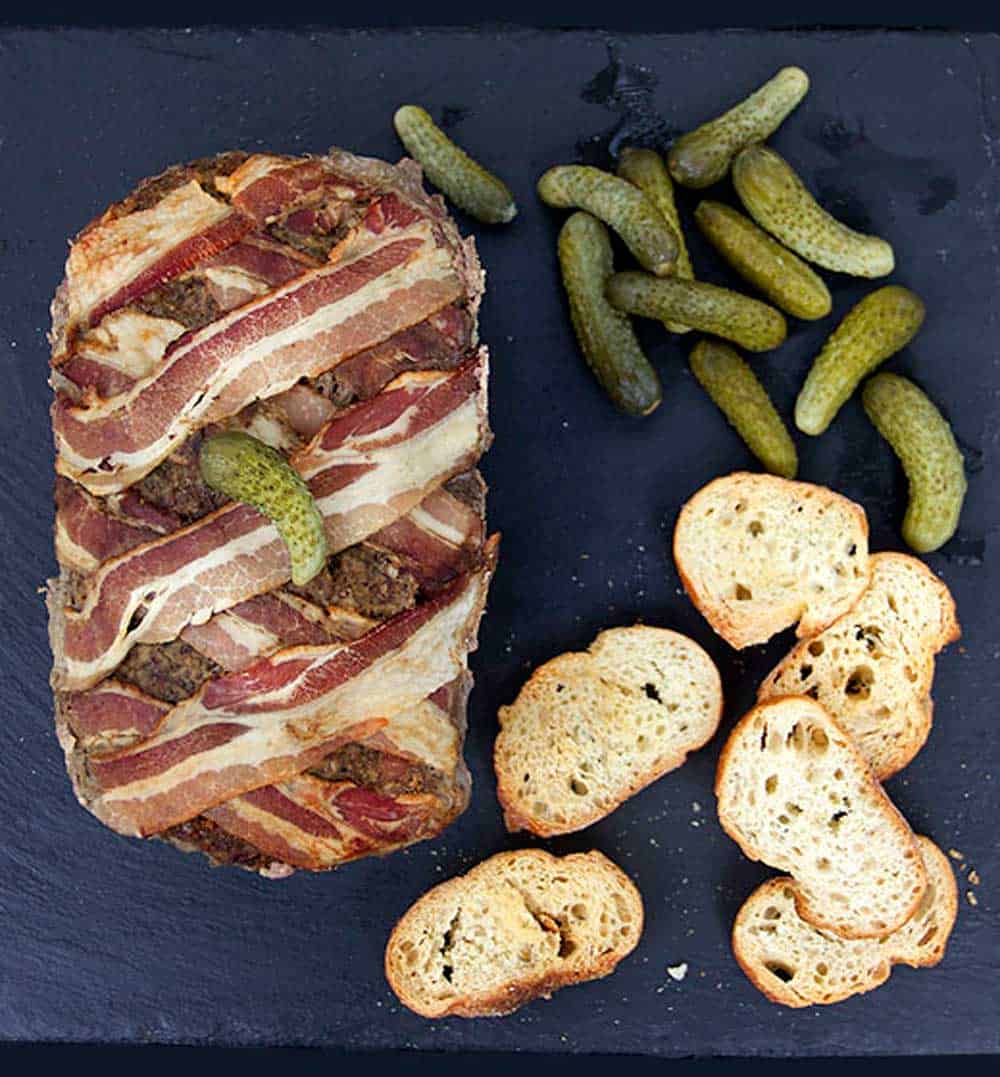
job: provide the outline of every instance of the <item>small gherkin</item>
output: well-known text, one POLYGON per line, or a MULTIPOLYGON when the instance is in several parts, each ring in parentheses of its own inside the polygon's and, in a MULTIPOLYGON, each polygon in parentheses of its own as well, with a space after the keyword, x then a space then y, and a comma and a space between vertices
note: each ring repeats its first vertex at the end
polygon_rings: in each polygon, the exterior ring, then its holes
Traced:
POLYGON ((704 188, 721 180, 729 170, 733 157, 748 144, 767 139, 802 100, 809 88, 809 77, 799 67, 785 67, 747 98, 717 118, 680 137, 671 148, 668 158, 669 169, 675 181, 690 188, 704 188))
POLYGON ((866 278, 876 278, 888 275, 895 266, 892 245, 879 237, 856 232, 837 220, 818 204, 790 165, 770 147, 751 145, 739 153, 733 164, 732 177, 736 191, 750 215, 765 230, 807 261, 833 271, 866 278))
POLYGON ((674 278, 658 278, 639 272, 621 272, 613 275, 609 280, 606 294, 612 305, 629 313, 662 320, 675 320, 694 328, 729 340, 751 351, 766 351, 777 347, 786 339, 787 327, 784 317, 775 308, 736 292, 700 281, 687 281, 674 278))
POLYGON ((825 431, 862 379, 908 343, 923 324, 925 313, 924 304, 916 294, 901 286, 889 285, 878 289, 866 296, 850 310, 827 340, 812 366, 796 401, 795 420, 799 429, 810 435, 818 435, 825 431))
POLYGON ((508 223, 517 215, 517 207, 511 191, 504 183, 472 158, 437 127, 425 109, 414 105, 404 105, 395 112, 394 127, 407 150, 421 165, 427 178, 457 206, 478 220, 491 224, 508 223))
POLYGON ((234 500, 249 504, 272 520, 289 552, 293 582, 297 585, 305 584, 320 572, 325 564, 328 552, 323 519, 307 486, 281 453, 243 431, 228 431, 206 438, 202 444, 199 459, 200 475, 209 486, 234 500))
POLYGON ((915 384, 904 377, 886 372, 875 375, 863 386, 862 399, 866 413, 881 435, 887 440, 899 459, 909 482, 909 502, 902 526, 902 537, 915 552, 926 553, 940 548, 953 536, 957 528, 967 487, 963 459, 950 426, 936 406, 915 384))
POLYGON ((543 174, 537 185, 539 196, 547 205, 557 208, 576 208, 586 211, 612 228, 622 239, 642 266, 655 275, 664 275, 673 271, 679 248, 676 236, 670 225, 641 191, 628 181, 591 166, 566 165, 553 167, 543 174))
POLYGON ((603 224, 587 213, 577 212, 570 216, 561 229, 558 242, 558 253, 563 282, 568 297, 572 324, 585 359, 604 389, 619 408, 631 414, 647 415, 661 403, 662 392, 658 376, 641 349, 628 317, 609 304, 604 293, 606 281, 613 271, 612 250, 609 234, 603 224))

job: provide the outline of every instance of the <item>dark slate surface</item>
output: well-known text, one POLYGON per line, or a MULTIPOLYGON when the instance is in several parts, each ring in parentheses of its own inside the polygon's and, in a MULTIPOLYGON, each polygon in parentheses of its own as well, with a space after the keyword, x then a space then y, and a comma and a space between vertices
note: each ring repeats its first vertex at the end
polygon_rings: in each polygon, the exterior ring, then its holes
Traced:
MULTIPOLYGON (((93 32, 0 35, 0 347, 2 383, 0 722, 0 1038, 14 1040, 333 1044, 341 1047, 643 1052, 668 1056, 980 1052, 1000 1049, 1000 922, 997 901, 1000 780, 994 700, 1000 683, 997 592, 998 332, 1000 153, 1000 38, 894 34, 730 34, 607 39, 598 33, 467 33, 93 32), (389 117, 402 100, 420 100, 512 184, 523 210, 514 227, 479 235, 490 283, 481 326, 494 354, 490 521, 506 535, 479 653, 467 753, 477 780, 472 808, 442 839, 386 860, 275 884, 110 834, 73 802, 51 727, 41 582, 53 570, 45 338, 48 298, 60 276, 66 237, 137 180, 171 163, 230 147, 315 152, 334 142, 368 154, 397 156, 389 117), (575 353, 558 285, 553 245, 559 218, 535 201, 532 182, 548 164, 579 159, 603 162, 625 133, 655 141, 699 121, 789 61, 808 68, 815 89, 775 141, 841 218, 889 237, 899 254, 896 279, 919 291, 930 310, 925 330, 891 366, 915 376, 946 409, 967 452, 972 482, 959 537, 930 561, 956 592, 966 636, 938 665, 936 726, 928 748, 889 790, 917 829, 964 853, 982 877, 976 909, 964 900, 948 956, 936 972, 899 971, 877 995, 806 1013, 771 1007, 740 975, 726 940, 737 906, 768 870, 745 861, 715 823, 711 782, 720 740, 586 833, 550 843, 556 851, 600 847, 633 874, 645 897, 649 923, 640 947, 612 979, 569 990, 503 1021, 428 1023, 400 1010, 381 976, 381 953, 390 924, 423 890, 491 853, 523 843, 503 835, 488 763, 497 705, 510 700, 532 664, 589 640, 599 628, 641 618, 693 634, 721 664, 728 694, 727 729, 789 639, 738 656, 719 643, 681 593, 667 544, 679 504, 708 479, 752 461, 686 372, 684 343, 645 334, 665 384, 665 405, 642 423, 615 416, 575 353), (664 970, 686 961, 687 979, 676 984, 664 970)), ((868 508, 875 548, 898 548, 903 476, 854 400, 823 439, 800 442, 803 478, 831 484, 868 508)), ((804 327, 758 366, 785 413, 828 323, 804 327)), ((834 280, 838 316, 872 285, 834 280)), ((694 260, 705 278, 727 280, 696 238, 694 260)))

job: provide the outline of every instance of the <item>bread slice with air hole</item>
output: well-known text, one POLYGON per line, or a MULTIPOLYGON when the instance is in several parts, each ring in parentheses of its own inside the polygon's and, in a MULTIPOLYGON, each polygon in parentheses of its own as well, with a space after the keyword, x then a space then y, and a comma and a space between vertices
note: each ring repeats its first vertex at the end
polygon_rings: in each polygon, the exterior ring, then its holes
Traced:
POLYGON ((719 820, 725 830, 751 859, 762 861, 795 877, 795 905, 805 921, 846 938, 873 938, 893 932, 913 916, 927 885, 926 873, 909 826, 882 789, 853 740, 815 700, 805 696, 788 696, 760 703, 736 725, 721 754, 716 781, 719 820))
POLYGON ((921 561, 903 553, 879 553, 871 556, 872 581, 855 606, 813 639, 798 644, 761 684, 758 700, 794 693, 809 694, 819 701, 854 739, 877 776, 884 780, 904 768, 923 746, 930 732, 933 707, 930 695, 937 652, 961 636, 953 599, 946 585, 921 561))
POLYGON ((740 472, 714 480, 697 492, 682 508, 675 528, 673 547, 678 572, 687 593, 715 631, 738 650, 763 641, 798 622, 797 636, 809 638, 852 608, 869 581, 867 518, 862 507, 826 488, 769 475, 740 472))
POLYGON ((424 1017, 505 1015, 534 998, 545 997, 564 986, 607 976, 638 943, 643 927, 643 905, 638 890, 624 872, 598 851, 560 857, 534 849, 496 854, 462 875, 432 888, 404 914, 390 936, 385 953, 385 970, 390 986, 403 1004, 424 1017))
POLYGON ((750 896, 739 911, 733 928, 732 945, 737 961, 752 983, 772 1001, 791 1007, 831 1004, 878 987, 889 978, 893 965, 905 964, 915 968, 934 966, 942 959, 957 915, 958 897, 954 874, 946 856, 925 836, 916 838, 929 882, 916 912, 900 929, 878 939, 847 940, 806 923, 796 911, 794 880, 786 877, 767 881, 750 896))
POLYGON ((686 636, 662 628, 635 626, 603 631, 585 653, 565 653, 539 667, 522 688, 515 702, 499 711, 500 730, 493 754, 500 798, 508 831, 525 829, 543 837, 579 830, 602 818, 643 787, 682 764, 689 753, 704 745, 714 734, 721 716, 723 701, 719 672, 705 651, 686 636))

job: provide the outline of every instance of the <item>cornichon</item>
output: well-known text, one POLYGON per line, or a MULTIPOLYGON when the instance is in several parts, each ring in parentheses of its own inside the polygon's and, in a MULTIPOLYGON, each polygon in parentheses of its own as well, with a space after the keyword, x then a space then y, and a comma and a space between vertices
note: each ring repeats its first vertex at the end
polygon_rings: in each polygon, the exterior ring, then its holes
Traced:
POLYGON ((832 303, 830 292, 820 277, 793 253, 773 239, 744 215, 724 204, 712 201, 702 201, 695 211, 695 218, 700 228, 715 248, 732 267, 777 306, 792 316, 808 320, 820 319, 830 313, 832 303))
POLYGON ((764 140, 772 134, 804 97, 809 87, 808 75, 798 67, 785 67, 747 98, 722 115, 678 139, 671 148, 668 158, 669 169, 674 179, 685 187, 702 188, 717 182, 725 176, 736 153, 750 143, 764 140))
POLYGON ((891 245, 879 237, 856 232, 834 218, 818 204, 789 164, 768 146, 752 145, 741 151, 734 162, 732 172, 734 186, 745 207, 759 225, 806 260, 830 270, 861 277, 876 278, 889 274, 894 269, 894 255, 891 245))
POLYGON ((730 346, 718 341, 703 340, 696 345, 690 357, 690 366, 696 378, 755 455, 769 472, 791 479, 797 472, 797 453, 793 440, 763 386, 743 358, 730 346))
POLYGON ((551 167, 538 181, 538 192, 544 203, 557 208, 576 208, 584 210, 601 220, 617 232, 644 268, 657 275, 664 275, 672 271, 678 254, 678 242, 672 228, 640 190, 627 181, 593 167, 572 165, 551 167))
POLYGON ((239 431, 228 431, 206 438, 202 444, 199 461, 202 478, 209 486, 233 499, 252 505, 274 522, 289 552, 294 584, 305 584, 324 567, 327 556, 327 545, 322 517, 307 486, 281 453, 246 433, 239 431))
MULTIPOLYGON (((624 147, 620 153, 617 171, 619 176, 640 189, 674 231, 678 245, 678 252, 673 274, 682 279, 693 280, 693 269, 676 206, 672 181, 661 156, 653 150, 634 147, 624 147)), ((691 328, 680 323, 668 321, 664 324, 670 332, 685 333, 691 328)))
POLYGON ((732 341, 752 351, 765 351, 777 347, 784 341, 787 331, 785 319, 778 311, 768 305, 735 292, 699 281, 686 281, 673 278, 657 278, 638 272, 624 272, 613 275, 608 282, 607 296, 612 305, 626 312, 652 318, 682 322, 691 327, 732 341))
POLYGON ((862 379, 911 340, 924 321, 925 309, 921 299, 906 288, 894 285, 880 288, 863 298, 844 318, 827 340, 812 366, 796 401, 795 423, 806 434, 817 435, 825 431, 843 404, 851 395, 862 379))
POLYGON ((931 400, 912 382, 898 374, 879 373, 867 382, 862 393, 863 405, 870 419, 898 456, 909 483, 909 502, 902 526, 903 538, 911 548, 920 553, 935 551, 949 540, 956 531, 967 486, 962 457, 949 424, 931 400))
POLYGON ((662 393, 659 378, 640 348, 628 317, 609 305, 604 295, 605 284, 613 269, 611 241, 605 226, 588 214, 579 211, 570 216, 561 229, 558 242, 558 252, 563 282, 568 296, 572 323, 585 359, 603 387, 619 408, 632 414, 646 415, 661 403, 662 393))
POLYGON ((511 192, 505 184, 468 155, 437 127, 425 109, 414 105, 404 105, 397 110, 394 117, 394 126, 407 151, 420 163, 428 179, 456 205, 480 221, 493 224, 509 222, 517 215, 517 207, 511 192))

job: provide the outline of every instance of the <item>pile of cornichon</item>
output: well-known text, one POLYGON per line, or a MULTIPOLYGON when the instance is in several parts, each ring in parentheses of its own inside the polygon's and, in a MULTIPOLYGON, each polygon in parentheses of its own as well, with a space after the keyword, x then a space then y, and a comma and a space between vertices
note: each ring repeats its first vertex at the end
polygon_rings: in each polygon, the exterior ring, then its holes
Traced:
MULTIPOLYGON (((648 415, 662 402, 661 383, 632 330, 631 314, 654 319, 675 335, 697 330, 710 336, 696 343, 689 358, 694 375, 767 470, 794 478, 798 463, 794 441, 753 370, 731 344, 755 353, 779 348, 789 333, 785 315, 804 320, 822 320, 833 308, 828 286, 808 263, 836 272, 869 279, 888 276, 896 265, 892 248, 884 239, 856 232, 829 215, 814 199, 791 166, 764 142, 805 97, 810 81, 801 68, 787 67, 726 113, 675 140, 665 161, 652 149, 624 147, 615 174, 590 166, 562 165, 549 169, 538 181, 538 194, 548 206, 575 210, 560 230, 558 255, 573 325, 586 362, 615 404, 629 414, 648 415), (703 190, 729 175, 748 216, 718 201, 703 200, 694 211, 696 224, 727 264, 764 298, 758 299, 695 279, 674 197, 673 183, 703 190), (642 269, 615 272, 608 227, 617 233, 642 269)), ((921 553, 939 548, 955 533, 966 487, 963 461, 948 423, 917 385, 898 375, 880 374, 867 381, 862 394, 865 412, 899 457, 910 484, 910 502, 903 526, 903 539, 921 553)), ((872 290, 842 319, 814 361, 794 406, 795 425, 806 435, 821 435, 864 378, 913 339, 925 318, 922 300, 903 286, 889 285, 872 290)), ((396 113, 395 126, 408 151, 422 164, 429 179, 466 212, 487 223, 509 222, 518 212, 509 188, 443 135, 423 109, 406 105, 396 113)))

